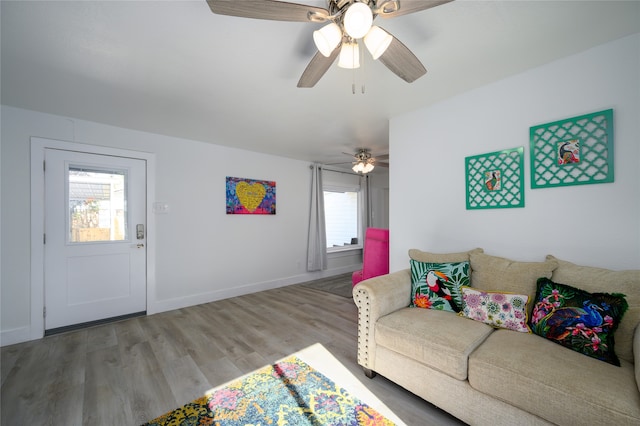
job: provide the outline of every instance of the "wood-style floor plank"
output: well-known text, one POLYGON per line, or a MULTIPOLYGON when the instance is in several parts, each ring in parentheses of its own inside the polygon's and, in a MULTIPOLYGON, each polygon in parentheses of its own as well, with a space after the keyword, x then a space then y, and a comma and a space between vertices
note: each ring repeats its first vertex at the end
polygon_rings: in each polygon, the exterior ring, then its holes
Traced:
POLYGON ((142 341, 131 346, 126 350, 121 350, 122 362, 124 368, 132 414, 137 425, 150 418, 164 406, 177 403, 178 399, 172 394, 165 370, 164 365, 159 362, 151 345, 148 341, 142 341))
MULTIPOLYGON (((126 373, 126 367, 122 362, 119 347, 111 347, 92 351, 87 353, 87 364, 85 378, 85 387, 83 409, 83 424, 87 425, 128 424, 133 424, 132 404, 136 399, 126 373)), ((45 412, 50 409, 49 402, 46 398, 41 403, 41 409, 45 412)))
POLYGON ((357 309, 351 299, 298 285, 294 285, 172 311, 106 324, 46 337, 40 340, 4 347, 1 351, 1 425, 139 425, 200 396, 210 388, 220 385, 316 343, 321 343, 363 383, 409 425, 444 425, 461 423, 445 413, 381 376, 371 379, 366 378, 357 363, 357 309))

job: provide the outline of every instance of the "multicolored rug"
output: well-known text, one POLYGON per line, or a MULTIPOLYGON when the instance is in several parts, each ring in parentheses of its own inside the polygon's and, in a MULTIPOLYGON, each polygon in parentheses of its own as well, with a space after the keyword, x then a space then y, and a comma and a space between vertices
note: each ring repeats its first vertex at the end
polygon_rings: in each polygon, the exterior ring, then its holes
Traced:
POLYGON ((189 425, 217 425, 221 426, 254 425, 311 425, 315 426, 324 425, 348 426, 367 425, 394 425, 394 423, 369 406, 348 393, 345 389, 339 387, 331 380, 295 356, 292 356, 231 383, 147 423, 148 426, 189 425))

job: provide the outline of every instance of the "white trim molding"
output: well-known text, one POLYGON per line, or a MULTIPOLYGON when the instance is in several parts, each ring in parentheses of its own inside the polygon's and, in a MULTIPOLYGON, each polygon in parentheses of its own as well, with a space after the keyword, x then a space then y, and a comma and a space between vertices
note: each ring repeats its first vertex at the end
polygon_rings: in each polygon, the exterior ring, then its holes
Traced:
POLYGON ((44 172, 43 167, 46 148, 141 159, 146 161, 147 184, 146 193, 147 247, 147 282, 146 286, 147 310, 153 304, 156 292, 155 260, 156 256, 155 219, 152 206, 155 196, 155 186, 156 164, 155 154, 151 153, 114 148, 57 140, 35 137, 31 137, 31 151, 30 155, 31 173, 31 268, 30 327, 13 330, 8 330, 2 333, 0 345, 19 343, 23 341, 39 339, 44 336, 45 327, 43 314, 44 306, 44 222, 45 218, 44 207, 44 172))
POLYGON ((149 315, 153 314, 197 305, 201 304, 258 292, 301 283, 314 280, 352 272, 356 269, 358 265, 349 265, 340 267, 302 274, 284 278, 243 285, 233 288, 213 291, 157 301, 148 304, 147 312, 149 315))
POLYGON ((8 330, 3 330, 0 334, 0 345, 2 347, 19 343, 24 342, 29 340, 33 340, 31 337, 31 327, 27 326, 22 327, 8 330))

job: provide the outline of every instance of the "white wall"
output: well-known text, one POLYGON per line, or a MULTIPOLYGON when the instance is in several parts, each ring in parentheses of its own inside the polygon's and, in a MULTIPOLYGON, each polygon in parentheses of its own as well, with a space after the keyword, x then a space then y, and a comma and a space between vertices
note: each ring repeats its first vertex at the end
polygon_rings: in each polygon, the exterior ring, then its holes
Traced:
POLYGON ((1 153, 1 195, 2 217, 0 331, 3 345, 26 340, 31 335, 30 312, 31 305, 30 286, 30 136, 154 153, 156 162, 155 189, 154 200, 168 203, 171 209, 167 215, 155 215, 156 243, 155 286, 156 292, 148 297, 148 312, 158 312, 355 270, 361 266, 361 251, 340 254, 329 258, 329 270, 311 274, 305 271, 306 264, 310 179, 309 163, 189 140, 152 134, 10 107, 2 106, 1 153), (276 181, 277 215, 226 215, 225 210, 225 176, 233 176, 276 181))
POLYGON ((459 251, 481 246, 487 253, 519 260, 540 261, 547 254, 578 263, 615 269, 640 268, 640 34, 636 34, 486 86, 421 110, 396 117, 390 121, 390 152, 393 164, 390 174, 391 271, 408 268, 407 249, 414 248, 437 252, 459 251), (610 108, 614 108, 615 183, 531 190, 530 186, 529 127, 610 108), (466 210, 464 157, 525 146, 525 208, 477 210, 466 210))
POLYGON ((380 228, 389 228, 389 176, 388 169, 383 168, 370 175, 370 193, 372 208, 371 227, 380 228))

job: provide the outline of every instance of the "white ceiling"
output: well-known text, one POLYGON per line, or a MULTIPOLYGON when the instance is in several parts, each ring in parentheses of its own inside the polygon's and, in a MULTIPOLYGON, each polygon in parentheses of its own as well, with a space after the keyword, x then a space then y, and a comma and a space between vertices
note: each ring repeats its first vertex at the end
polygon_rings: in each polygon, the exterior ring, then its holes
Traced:
MULTIPOLYGON (((364 67, 356 71, 340 69, 335 63, 313 89, 297 89, 296 83, 315 51, 311 33, 323 24, 266 21, 214 15, 204 0, 174 1, 1 1, 1 98, 2 104, 151 132, 263 152, 303 160, 329 163, 346 160, 342 152, 365 146, 380 154, 388 151, 388 119, 398 114, 416 109, 522 71, 589 48, 640 31, 640 1, 488 1, 458 0, 432 9, 387 20, 377 18, 376 24, 388 30, 410 48, 428 69, 427 74, 412 84, 407 84, 366 53, 364 67), (352 93, 352 82, 356 82, 357 94, 352 93)), ((299 2, 324 7, 325 2, 299 0, 299 2)))

